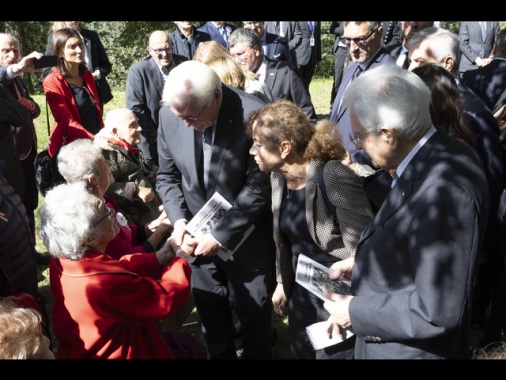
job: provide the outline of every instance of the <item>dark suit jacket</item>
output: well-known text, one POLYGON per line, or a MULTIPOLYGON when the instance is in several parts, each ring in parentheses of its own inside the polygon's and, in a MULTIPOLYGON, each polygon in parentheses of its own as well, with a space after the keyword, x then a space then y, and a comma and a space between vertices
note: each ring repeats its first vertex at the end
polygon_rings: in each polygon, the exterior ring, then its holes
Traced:
POLYGON ((30 95, 24 82, 20 76, 15 77, 12 81, 7 79, 7 66, 0 66, 0 84, 4 85, 6 89, 16 100, 19 98, 17 93, 9 89, 9 87, 13 81, 19 90, 21 96, 33 102, 35 109, 31 116, 30 120, 22 127, 12 127, 16 158, 22 160, 26 159, 30 154, 32 150, 36 152, 37 148, 37 137, 33 121, 35 119, 40 115, 40 108, 30 95))
POLYGON ((265 42, 266 50, 264 55, 273 60, 278 61, 282 60, 292 62, 290 52, 286 38, 277 35, 272 33, 265 32, 265 42))
POLYGON ((194 25, 193 30, 193 34, 191 42, 188 42, 188 39, 181 32, 178 27, 168 35, 174 45, 173 54, 184 56, 189 60, 193 59, 194 54, 200 43, 211 40, 208 34, 202 32, 197 30, 194 25))
MULTIPOLYGON (((158 117, 164 85, 161 72, 155 60, 150 55, 130 67, 127 78, 126 87, 126 107, 134 112, 142 129, 141 134, 141 140, 139 147, 147 160, 158 163, 157 141, 158 117)), ((173 54, 172 60, 175 65, 187 60, 186 57, 173 54)))
MULTIPOLYGON (((464 105, 465 117, 467 124, 476 136, 475 149, 483 165, 487 180, 490 202, 490 210, 497 210, 499 206, 499 202, 502 191, 503 172, 502 157, 504 153, 501 143, 500 136, 500 131, 497 122, 488 108, 485 104, 475 93, 459 80, 457 82, 464 105)), ((493 236, 495 217, 494 213, 491 213, 489 223, 487 227, 484 244, 484 249, 489 250, 493 249, 493 236)))
MULTIPOLYGON (((350 60, 343 74, 343 77, 333 104, 330 116, 330 120, 338 124, 338 126, 345 148, 349 150, 354 162, 371 165, 369 156, 362 150, 357 150, 354 144, 350 141, 349 136, 352 132, 348 109, 347 108, 339 109, 342 99, 345 90, 351 81, 354 73, 357 68, 358 64, 350 60)), ((373 69, 378 66, 385 64, 395 64, 395 60, 390 55, 385 48, 381 47, 373 58, 369 62, 364 72, 373 69)))
POLYGON ((492 52, 493 45, 496 40, 500 30, 499 22, 488 22, 487 34, 485 40, 483 40, 481 28, 478 21, 462 21, 460 27, 459 32, 461 56, 459 71, 462 73, 468 70, 476 69, 475 60, 478 58, 488 58, 492 52))
MULTIPOLYGON (((295 50, 301 45, 303 37, 302 32, 297 21, 282 21, 282 30, 280 31, 280 35, 287 39, 292 59, 292 62, 298 64, 298 54, 295 50)), ((264 24, 265 31, 271 33, 276 34, 275 27, 275 21, 265 21, 264 24)))
POLYGON ((469 70, 462 74, 462 81, 477 95, 486 103, 490 110, 493 110, 499 98, 506 89, 506 59, 498 59, 496 58, 487 65, 483 67, 473 70, 469 70))
POLYGON ((348 307, 352 325, 357 338, 355 349, 355 359, 469 359, 469 341, 472 291, 477 260, 489 211, 485 175, 478 159, 470 147, 438 130, 417 152, 396 184, 390 191, 381 208, 362 234, 355 257, 352 286, 355 296, 348 307))
POLYGON ((291 101, 302 109, 312 123, 317 121, 316 113, 312 103, 310 94, 306 87, 304 80, 297 68, 294 64, 284 61, 274 61, 264 56, 266 63, 266 77, 264 82, 267 84, 275 101, 283 99, 291 101))
POLYGON ((402 32, 401 21, 383 21, 382 25, 383 29, 382 40, 382 45, 386 47, 395 45, 402 44, 402 32))
MULTIPOLYGON (((92 67, 88 69, 93 73, 97 69, 100 71, 101 77, 96 83, 102 108, 103 111, 103 105, 109 102, 113 97, 111 89, 107 81, 106 76, 109 75, 112 70, 112 65, 109 60, 104 47, 97 33, 97 32, 88 29, 80 28, 80 32, 84 40, 85 45, 87 50, 89 47, 91 54, 91 61, 92 67)), ((48 36, 45 55, 49 55, 52 54, 52 49, 53 33, 48 36)), ((49 72, 51 68, 43 69, 43 75, 46 76, 49 72)))
POLYGON ((171 114, 169 107, 162 107, 160 111, 160 122, 158 130, 158 143, 160 167, 157 177, 157 190, 164 202, 164 209, 172 222, 183 218, 189 221, 215 192, 219 193, 233 205, 227 212, 222 221, 211 229, 212 236, 227 249, 234 250, 248 228, 254 223, 255 229, 234 254, 234 260, 240 264, 253 270, 261 268, 274 261, 274 245, 272 235, 272 214, 270 204, 271 192, 269 174, 261 172, 253 157, 249 152, 252 142, 245 133, 245 125, 250 114, 264 105, 258 98, 243 91, 223 85, 223 97, 216 127, 209 171, 209 182, 206 190, 200 186, 195 158, 194 129, 185 125, 179 118, 171 114))
POLYGON ((18 103, 0 83, 0 172, 22 200, 26 191, 25 178, 21 175, 22 171, 19 160, 16 157, 14 144, 11 126, 22 127, 29 121, 31 115, 27 108, 18 103))
MULTIPOLYGON (((216 41, 228 49, 228 45, 219 31, 210 20, 202 26, 197 30, 206 34, 205 38, 216 41)), ((227 23, 222 24, 227 28, 227 34, 229 35, 238 28, 235 25, 227 23)))

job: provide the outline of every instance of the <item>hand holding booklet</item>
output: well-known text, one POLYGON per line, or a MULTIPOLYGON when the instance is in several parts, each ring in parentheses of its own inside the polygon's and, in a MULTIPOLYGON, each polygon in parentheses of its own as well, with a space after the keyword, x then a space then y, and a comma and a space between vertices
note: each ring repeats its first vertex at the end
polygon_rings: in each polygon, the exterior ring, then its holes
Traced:
MULTIPOLYGON (((209 233, 214 225, 221 221, 225 214, 232 206, 221 194, 215 192, 211 198, 208 201, 191 220, 186 226, 186 230, 191 234, 196 237, 209 233)), ((244 235, 243 239, 239 242, 234 251, 232 251, 222 248, 217 255, 225 261, 227 261, 237 249, 251 233, 256 226, 251 225, 244 235)))
POLYGON ((338 335, 334 330, 330 338, 326 328, 327 324, 326 320, 321 322, 315 323, 306 327, 306 332, 315 350, 321 349, 330 346, 337 344, 350 337, 354 335, 351 329, 342 329, 342 334, 344 334, 344 340, 339 333, 338 335))
POLYGON ((351 295, 351 284, 349 281, 335 280, 330 279, 330 269, 302 254, 299 254, 296 275, 296 282, 307 289, 320 298, 325 301, 333 301, 326 296, 324 291, 325 289, 335 293, 346 295, 351 295))

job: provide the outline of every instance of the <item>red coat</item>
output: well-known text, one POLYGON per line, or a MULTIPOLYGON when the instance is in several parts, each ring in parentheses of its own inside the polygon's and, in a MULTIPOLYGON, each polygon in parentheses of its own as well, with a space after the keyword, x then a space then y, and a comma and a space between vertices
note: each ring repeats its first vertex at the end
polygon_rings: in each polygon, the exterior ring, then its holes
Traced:
POLYGON ((156 253, 125 255, 118 261, 98 252, 91 252, 79 260, 57 259, 51 257, 50 270, 50 284, 54 302, 52 317, 54 331, 58 345, 57 359, 174 359, 173 355, 165 343, 157 326, 158 322, 166 318, 184 304, 189 294, 190 286, 191 268, 185 259, 175 257, 166 268, 161 268, 156 260, 156 253))
MULTIPOLYGON (((66 144, 80 138, 92 138, 94 135, 86 130, 82 124, 77 105, 72 92, 67 82, 56 68, 47 75, 42 84, 47 100, 55 121, 55 125, 52 131, 49 140, 49 155, 54 156, 63 143, 62 132, 65 131, 66 135, 66 144)), ((96 84, 90 71, 88 70, 81 74, 85 84, 93 96, 99 117, 101 128, 103 128, 103 124, 102 113, 96 84)))

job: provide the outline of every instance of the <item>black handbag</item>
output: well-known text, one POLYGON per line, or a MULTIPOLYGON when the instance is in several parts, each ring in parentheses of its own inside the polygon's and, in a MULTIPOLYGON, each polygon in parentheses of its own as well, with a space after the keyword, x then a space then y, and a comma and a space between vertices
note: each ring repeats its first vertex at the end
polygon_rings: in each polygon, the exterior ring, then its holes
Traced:
MULTIPOLYGON (((65 182, 65 180, 59 172, 57 162, 57 153, 55 156, 51 157, 48 152, 48 148, 46 148, 37 154, 34 161, 35 175, 36 184, 39 192, 44 198, 48 190, 60 184, 65 182)), ((46 111, 48 131, 48 136, 50 135, 49 120, 47 103, 46 99, 46 111)), ((65 142, 65 135, 64 140, 65 142)))

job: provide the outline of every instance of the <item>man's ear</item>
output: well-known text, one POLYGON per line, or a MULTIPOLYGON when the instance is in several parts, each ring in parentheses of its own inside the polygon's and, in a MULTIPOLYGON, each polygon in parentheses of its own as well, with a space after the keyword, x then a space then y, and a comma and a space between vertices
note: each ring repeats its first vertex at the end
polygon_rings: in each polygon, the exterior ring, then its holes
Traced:
POLYGON ((455 61, 453 57, 449 56, 447 56, 441 61, 441 65, 448 71, 451 73, 453 72, 453 69, 455 65, 455 61))

